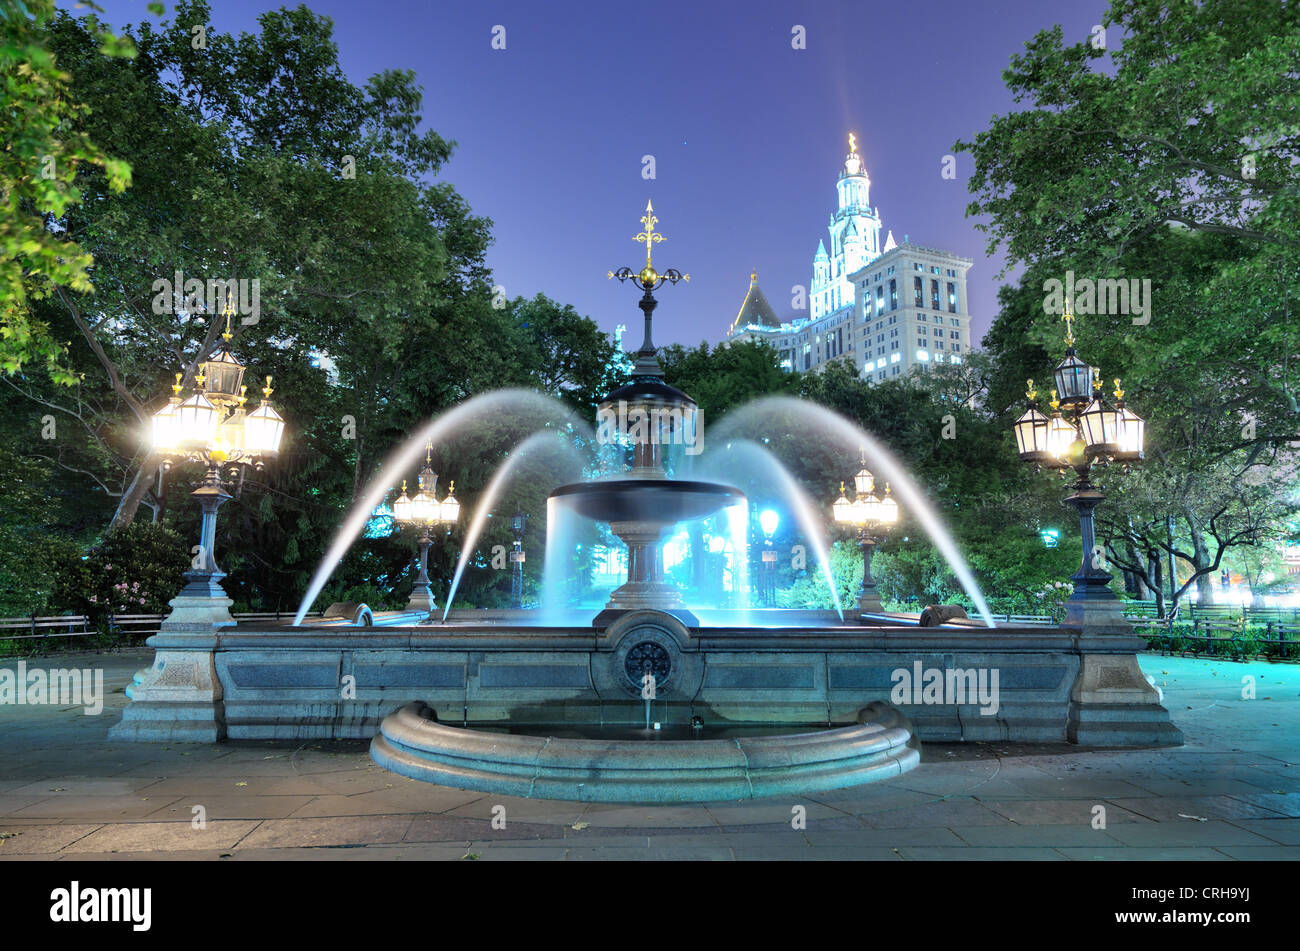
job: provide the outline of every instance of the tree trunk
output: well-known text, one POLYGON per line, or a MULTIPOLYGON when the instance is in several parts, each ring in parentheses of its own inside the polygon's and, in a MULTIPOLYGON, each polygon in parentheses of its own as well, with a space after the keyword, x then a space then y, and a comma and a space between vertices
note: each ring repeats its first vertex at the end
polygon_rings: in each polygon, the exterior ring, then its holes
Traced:
MULTIPOLYGON (((1209 553, 1201 527, 1196 521, 1188 519, 1190 534, 1193 545, 1193 565, 1195 570, 1199 571, 1210 568, 1213 563, 1209 553)), ((1204 604, 1213 603, 1212 582, 1209 571, 1198 576, 1196 582, 1199 603, 1204 604)))
POLYGON ((142 500, 149 490, 154 471, 150 466, 152 460, 146 460, 145 464, 138 468, 127 491, 123 494, 108 528, 109 533, 125 529, 131 524, 137 512, 142 500))
POLYGON ((1173 523, 1172 516, 1166 516, 1167 544, 1167 562, 1171 611, 1177 602, 1178 579, 1176 561, 1173 551, 1174 542, 1173 523))
POLYGON ((1162 578, 1162 561, 1158 556, 1154 558, 1154 570, 1152 576, 1156 604, 1157 616, 1161 618, 1166 618, 1168 614, 1166 607, 1166 600, 1163 587, 1162 578))

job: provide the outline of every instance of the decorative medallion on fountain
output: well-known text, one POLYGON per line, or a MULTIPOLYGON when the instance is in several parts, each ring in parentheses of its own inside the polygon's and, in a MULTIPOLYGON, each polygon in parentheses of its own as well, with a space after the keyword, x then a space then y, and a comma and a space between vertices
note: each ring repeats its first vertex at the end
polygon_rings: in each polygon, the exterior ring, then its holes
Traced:
POLYGON ((662 688, 671 672, 672 667, 668 652, 661 646, 652 641, 641 641, 632 648, 625 660, 624 669, 630 682, 635 688, 647 676, 653 677, 657 688, 662 688))

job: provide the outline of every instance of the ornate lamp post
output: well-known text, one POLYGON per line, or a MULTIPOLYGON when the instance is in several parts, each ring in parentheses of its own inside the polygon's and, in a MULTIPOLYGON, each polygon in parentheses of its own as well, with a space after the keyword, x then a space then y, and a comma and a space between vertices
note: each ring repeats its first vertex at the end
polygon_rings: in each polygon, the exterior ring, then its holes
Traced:
POLYGON ((1114 405, 1103 398, 1100 371, 1077 358, 1070 321, 1074 318, 1066 311, 1066 358, 1055 368, 1050 417, 1042 414, 1036 406, 1037 393, 1032 379, 1028 380, 1027 408, 1014 425, 1020 458, 1027 463, 1058 470, 1063 478, 1068 468, 1075 471, 1073 493, 1064 500, 1079 513, 1084 560, 1072 579, 1075 589, 1067 602, 1064 626, 1128 633, 1132 627, 1124 619, 1119 601, 1108 586, 1113 576, 1102 567, 1102 551, 1095 540, 1094 511, 1106 496, 1091 479, 1092 467, 1120 461, 1124 473, 1144 457, 1145 422, 1126 406, 1119 378, 1114 379, 1114 405))
POLYGON ((523 586, 523 568, 525 557, 523 542, 528 514, 517 511, 511 521, 511 528, 513 539, 513 549, 510 554, 512 574, 511 607, 518 609, 522 608, 523 586))
POLYGON ((883 497, 876 497, 874 476, 867 470, 864 454, 861 458, 861 468, 855 475, 855 500, 851 502, 846 496, 844 483, 841 483, 841 495, 832 505, 834 520, 841 525, 855 526, 858 530, 858 541, 864 560, 863 578, 858 594, 858 611, 879 612, 883 609, 870 568, 874 549, 881 537, 899 520, 899 506, 891 497, 888 483, 886 483, 883 497))
POLYGON ((232 304, 227 300, 224 314, 227 322, 221 345, 199 366, 194 392, 187 398, 182 398, 181 373, 177 373, 171 400, 152 416, 153 448, 162 456, 164 472, 177 462, 201 462, 207 467, 204 479, 192 494, 202 510, 200 543, 191 570, 185 573, 186 585, 171 603, 173 610, 163 625, 170 628, 234 624, 228 609, 231 602, 219 583, 224 576, 214 558, 215 528, 218 508, 231 497, 222 480, 223 466, 264 468, 264 458, 278 454, 284 430, 284 421, 270 403, 272 377, 267 376, 261 404, 249 414, 245 409, 247 387, 241 384, 245 368, 230 351, 232 304))
POLYGON ((454 497, 454 481, 450 484, 447 496, 440 503, 436 496, 437 475, 431 467, 431 443, 426 447, 426 464, 417 477, 418 491, 414 497, 407 497, 406 480, 403 481, 401 494, 393 505, 394 520, 402 527, 411 527, 419 530, 418 574, 406 610, 430 614, 437 608, 427 573, 427 559, 432 540, 431 529, 436 525, 451 525, 459 520, 459 503, 454 497))

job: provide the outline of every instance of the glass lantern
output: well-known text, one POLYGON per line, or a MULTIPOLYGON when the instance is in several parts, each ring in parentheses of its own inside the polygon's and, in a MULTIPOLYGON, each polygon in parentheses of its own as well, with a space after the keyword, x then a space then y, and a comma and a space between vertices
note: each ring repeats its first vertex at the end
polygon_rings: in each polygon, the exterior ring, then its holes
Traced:
POLYGON ((1118 415, 1117 433, 1118 449, 1114 458, 1124 461, 1139 461, 1144 459, 1144 440, 1145 422, 1121 403, 1117 409, 1118 415))
POLYGON ((879 519, 882 524, 887 525, 892 525, 897 523, 899 515, 899 506, 890 493, 890 487, 886 482, 885 493, 879 504, 879 519))
POLYGON ((265 401, 255 410, 246 416, 244 422, 244 448, 253 453, 267 455, 278 453, 283 435, 285 424, 283 418, 265 401))
POLYGON ((392 507, 395 520, 402 522, 411 522, 413 518, 411 510, 412 506, 412 500, 407 495, 406 483, 404 479, 401 494, 394 502, 392 507))
POLYGON ((153 448, 157 450, 168 450, 174 448, 178 440, 177 421, 177 401, 171 400, 152 416, 152 426, 153 448))
POLYGON ((436 520, 438 512, 438 503, 432 496, 421 489, 411 500, 411 519, 416 522, 431 523, 436 520))
POLYGON ((1052 415, 1048 421, 1046 436, 1047 463, 1061 466, 1065 465, 1064 459, 1068 455, 1070 446, 1078 436, 1074 426, 1064 419, 1057 410, 1052 415))
POLYGON ((225 346, 219 346, 201 366, 201 370, 206 379, 205 393, 213 403, 235 403, 241 395, 241 383, 245 368, 225 346))
POLYGON ((868 495, 872 493, 874 489, 874 478, 872 473, 864 467, 854 476, 856 494, 860 497, 868 495))
POLYGON ((1060 404, 1068 407, 1085 404, 1089 401, 1093 374, 1092 368, 1077 357, 1073 347, 1067 349, 1065 359, 1055 369, 1053 374, 1060 404))
POLYGON ((173 446, 183 448, 206 449, 214 440, 220 416, 218 409, 202 392, 197 392, 175 407, 174 436, 173 446))
POLYGON ((439 504, 439 520, 444 523, 449 524, 457 523, 458 519, 460 504, 454 497, 454 480, 449 485, 448 496, 439 504))
POLYGON ((841 495, 832 505, 834 521, 842 523, 849 523, 853 521, 852 510, 852 505, 846 497, 844 483, 841 483, 841 495))
POLYGON ((1095 456, 1114 455, 1119 449, 1118 434, 1119 412, 1104 401, 1098 394, 1088 405, 1080 416, 1083 441, 1087 452, 1095 456))

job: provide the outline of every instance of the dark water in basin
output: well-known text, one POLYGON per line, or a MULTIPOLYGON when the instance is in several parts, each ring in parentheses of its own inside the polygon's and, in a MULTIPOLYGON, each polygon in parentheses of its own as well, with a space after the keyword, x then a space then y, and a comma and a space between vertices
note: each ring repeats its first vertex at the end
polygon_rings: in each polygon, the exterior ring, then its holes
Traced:
POLYGON ((556 738, 654 742, 658 741, 711 740, 759 736, 791 735, 821 732, 853 725, 849 723, 816 724, 748 725, 713 725, 696 730, 685 724, 662 723, 659 730, 646 730, 642 725, 614 724, 560 724, 554 725, 532 724, 470 724, 468 728, 481 732, 494 732, 506 734, 556 738))

